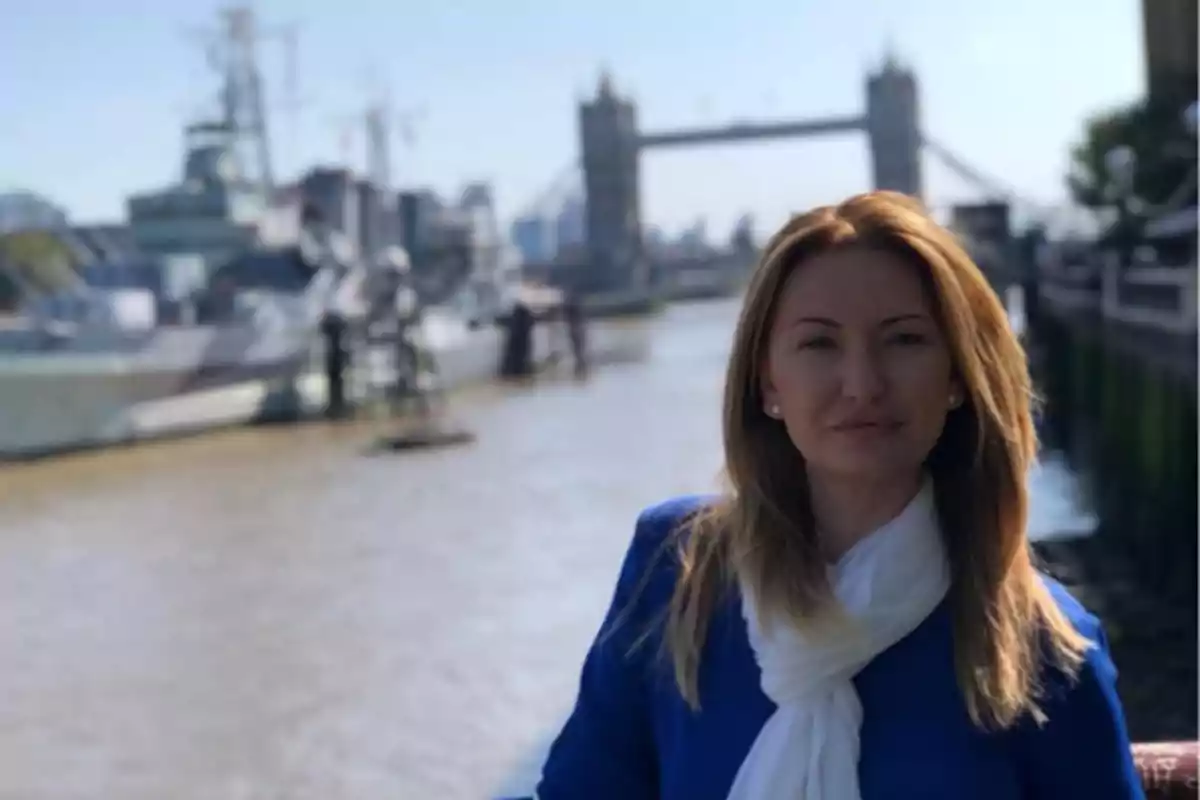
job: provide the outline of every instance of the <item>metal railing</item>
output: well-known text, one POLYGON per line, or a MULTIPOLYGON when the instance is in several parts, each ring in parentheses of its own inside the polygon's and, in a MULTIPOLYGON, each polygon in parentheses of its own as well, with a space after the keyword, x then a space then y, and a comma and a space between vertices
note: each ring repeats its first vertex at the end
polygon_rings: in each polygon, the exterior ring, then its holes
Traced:
POLYGON ((1038 272, 1038 292, 1049 304, 1067 311, 1086 311, 1099 313, 1104 320, 1174 335, 1186 335, 1197 331, 1197 269, 1195 264, 1180 267, 1142 266, 1124 268, 1112 257, 1101 263, 1080 263, 1068 265, 1044 266, 1038 272))

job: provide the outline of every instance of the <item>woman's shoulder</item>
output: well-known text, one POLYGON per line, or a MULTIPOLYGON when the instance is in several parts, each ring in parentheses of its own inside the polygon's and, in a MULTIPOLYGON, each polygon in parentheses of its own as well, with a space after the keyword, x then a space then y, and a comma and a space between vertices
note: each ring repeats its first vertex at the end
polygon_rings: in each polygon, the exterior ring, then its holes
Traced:
POLYGON ((677 535, 686 535, 688 522, 719 498, 711 495, 688 494, 674 496, 644 507, 638 515, 632 540, 626 560, 626 567, 641 570, 650 566, 652 561, 657 561, 660 553, 670 545, 677 535))
POLYGON ((1040 706, 1052 720, 1056 715, 1070 717, 1081 711, 1102 711, 1106 706, 1119 710, 1119 703, 1115 689, 1117 673, 1102 619, 1080 600, 1076 593, 1057 579, 1042 573, 1041 578, 1051 598, 1064 618, 1087 643, 1077 668, 1068 670, 1048 652, 1044 650, 1039 683, 1042 694, 1040 706))
POLYGON ((1043 583, 1059 610, 1073 626, 1079 634, 1094 642, 1103 636, 1103 628, 1100 619, 1081 602, 1072 591, 1057 579, 1045 573, 1041 573, 1041 578, 1043 583))
POLYGON ((1079 599, 1075 592, 1055 578, 1042 574, 1042 581, 1059 611, 1076 632, 1089 643, 1076 672, 1066 673, 1050 659, 1043 665, 1042 682, 1049 701, 1065 702, 1078 693, 1080 687, 1115 684, 1116 668, 1112 659, 1108 641, 1102 620, 1079 599))
POLYGON ((717 500, 713 495, 689 494, 670 497, 645 507, 638 514, 633 536, 622 565, 617 591, 618 596, 628 600, 636 599, 644 610, 657 606, 669 596, 678 572, 677 550, 673 547, 679 535, 686 535, 688 522, 697 514, 717 500))
POLYGON ((681 530, 694 515, 708 507, 718 500, 718 496, 701 494, 687 494, 675 496, 659 501, 644 508, 638 515, 634 541, 656 542, 660 543, 681 530))
POLYGON ((1140 797, 1139 783, 1132 759, 1130 742, 1116 685, 1117 674, 1102 621, 1058 580, 1043 575, 1045 586, 1064 617, 1090 644, 1073 675, 1049 664, 1043 673, 1038 716, 1030 715, 1013 732, 1026 769, 1026 779, 1041 797, 1140 797))

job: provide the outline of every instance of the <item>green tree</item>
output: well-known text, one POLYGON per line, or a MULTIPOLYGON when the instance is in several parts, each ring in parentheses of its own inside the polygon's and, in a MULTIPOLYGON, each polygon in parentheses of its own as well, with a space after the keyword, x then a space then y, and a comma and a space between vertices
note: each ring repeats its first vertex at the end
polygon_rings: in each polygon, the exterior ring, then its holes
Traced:
POLYGON ((1117 210, 1123 223, 1117 229, 1136 236, 1146 220, 1155 217, 1169 202, 1177 207, 1196 203, 1196 134, 1187 125, 1180 104, 1176 101, 1147 99, 1096 115, 1087 123, 1083 140, 1073 148, 1067 183, 1075 202, 1088 208, 1117 210), (1126 147, 1135 158, 1129 186, 1122 186, 1121 179, 1111 168, 1110 153, 1126 147))
POLYGON ((26 287, 32 291, 44 293, 59 291, 73 284, 78 278, 71 252, 65 243, 50 231, 30 230, 0 235, 0 272, 6 275, 10 293, 12 287, 26 287))

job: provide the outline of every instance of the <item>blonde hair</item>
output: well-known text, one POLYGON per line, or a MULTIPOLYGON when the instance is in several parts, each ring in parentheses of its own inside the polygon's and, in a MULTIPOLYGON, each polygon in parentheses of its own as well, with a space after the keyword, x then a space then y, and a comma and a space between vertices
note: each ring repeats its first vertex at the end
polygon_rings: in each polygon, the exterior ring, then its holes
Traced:
POLYGON ((832 248, 856 246, 896 253, 919 269, 949 348, 966 401, 948 416, 943 432, 927 459, 952 574, 949 602, 953 619, 956 674, 971 718, 977 726, 1006 728, 1027 712, 1040 719, 1041 673, 1044 654, 1069 674, 1075 674, 1090 643, 1077 632, 1058 607, 1035 568, 1026 535, 1028 501, 1025 477, 1038 447, 1031 417, 1033 394, 1025 355, 1009 326, 1003 306, 983 274, 951 234, 933 221, 915 200, 893 192, 873 192, 793 217, 769 240, 749 287, 737 326, 726 375, 723 424, 727 493, 686 521, 676 541, 681 568, 667 612, 666 645, 680 692, 694 709, 699 707, 697 675, 710 619, 719 596, 739 574, 754 588, 758 605, 799 625, 812 624, 834 601, 817 545, 808 492, 795 490, 805 474, 803 459, 786 435, 764 413, 759 377, 769 331, 784 280, 808 259, 832 248))

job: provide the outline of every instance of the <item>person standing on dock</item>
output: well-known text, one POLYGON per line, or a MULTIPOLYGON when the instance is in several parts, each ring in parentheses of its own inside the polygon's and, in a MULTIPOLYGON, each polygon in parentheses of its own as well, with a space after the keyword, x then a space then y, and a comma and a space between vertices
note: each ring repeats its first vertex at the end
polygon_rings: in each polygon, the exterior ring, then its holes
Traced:
POLYGON ((719 496, 680 496, 649 507, 639 516, 606 619, 584 658, 577 702, 549 752, 536 793, 538 800, 830 800, 1031 800, 1144 798, 1116 688, 1116 673, 1101 623, 1061 586, 1035 568, 1027 535, 1028 473, 1036 456, 1031 383, 1023 351, 982 271, 915 200, 895 192, 873 192, 791 218, 768 244, 744 300, 728 363, 723 418, 727 490, 719 496))
POLYGON ((587 338, 586 321, 582 298, 576 290, 570 290, 564 296, 562 311, 570 343, 574 367, 574 373, 577 378, 586 377, 589 368, 587 348, 587 338))
POLYGON ((522 297, 516 297, 504 322, 506 334, 500 372, 501 378, 514 379, 528 378, 534 374, 533 336, 536 320, 532 310, 522 297))

